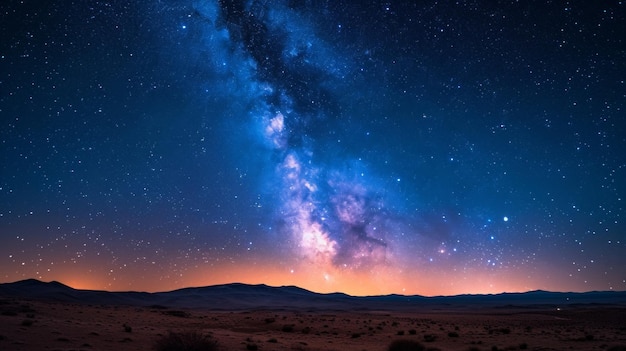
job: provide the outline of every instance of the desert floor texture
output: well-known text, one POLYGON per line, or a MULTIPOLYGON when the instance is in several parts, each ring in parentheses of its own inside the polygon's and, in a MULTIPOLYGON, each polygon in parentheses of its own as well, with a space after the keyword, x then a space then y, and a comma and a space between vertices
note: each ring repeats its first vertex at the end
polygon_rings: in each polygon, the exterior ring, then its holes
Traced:
POLYGON ((290 310, 212 311, 172 309, 161 306, 141 307, 73 304, 4 298, 0 302, 0 350, 152 350, 156 340, 170 332, 194 331, 209 335, 218 342, 219 350, 387 350, 391 342, 397 339, 416 340, 428 349, 453 350, 599 350, 621 349, 626 344, 626 309, 619 308, 584 306, 559 310, 519 308, 413 310, 402 312, 371 311, 363 312, 290 310))

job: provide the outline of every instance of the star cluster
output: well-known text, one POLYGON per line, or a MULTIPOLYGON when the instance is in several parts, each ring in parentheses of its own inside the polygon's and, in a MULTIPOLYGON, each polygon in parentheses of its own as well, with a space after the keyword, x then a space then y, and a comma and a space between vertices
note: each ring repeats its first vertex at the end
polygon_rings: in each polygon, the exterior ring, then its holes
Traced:
POLYGON ((0 171, 0 281, 32 278, 60 281, 79 288, 153 291, 231 282, 297 285, 319 292, 340 291, 358 295, 396 293, 432 295, 534 290, 576 291, 626 289, 626 227, 623 222, 626 172, 626 57, 624 4, 619 1, 591 5, 568 2, 528 3, 513 1, 405 2, 208 0, 114 2, 86 1, 68 5, 11 0, 0 5, 0 171))

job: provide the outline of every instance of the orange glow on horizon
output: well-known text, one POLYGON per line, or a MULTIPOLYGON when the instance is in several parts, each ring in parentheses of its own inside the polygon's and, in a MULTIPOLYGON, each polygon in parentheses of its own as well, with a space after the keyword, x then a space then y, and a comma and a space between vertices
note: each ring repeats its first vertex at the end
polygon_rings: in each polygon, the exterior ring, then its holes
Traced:
MULTIPOLYGON (((159 292, 175 290, 180 288, 205 286, 234 283, 257 284, 265 284, 271 286, 282 286, 293 285, 318 293, 329 293, 340 292, 355 296, 365 296, 395 294, 433 296, 467 294, 493 294, 505 292, 521 292, 540 289, 558 291, 557 286, 564 286, 562 282, 537 282, 515 270, 497 274, 475 270, 466 270, 462 272, 448 271, 444 273, 440 271, 425 272, 411 271, 403 271, 391 266, 379 266, 367 271, 355 271, 332 266, 323 268, 312 265, 302 265, 298 268, 286 268, 267 263, 258 264, 241 266, 233 264, 221 267, 199 268, 184 274, 155 276, 130 272, 112 278, 108 276, 100 276, 92 271, 84 272, 76 269, 61 271, 38 279, 46 281, 55 280, 77 289, 117 291, 136 291, 159 292)), ((569 286, 567 291, 586 291, 579 287, 569 286)))

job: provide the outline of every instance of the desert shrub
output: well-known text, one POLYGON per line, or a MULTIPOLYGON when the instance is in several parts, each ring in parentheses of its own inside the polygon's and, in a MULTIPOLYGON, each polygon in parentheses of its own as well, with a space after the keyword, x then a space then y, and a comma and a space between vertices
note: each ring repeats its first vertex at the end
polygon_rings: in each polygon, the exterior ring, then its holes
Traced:
POLYGON ((281 330, 284 332, 293 332, 294 330, 294 325, 288 324, 289 325, 284 325, 281 330))
POLYGON ((132 327, 126 324, 123 324, 124 331, 128 333, 131 333, 132 331, 132 327))
POLYGON ((267 342, 272 343, 276 343, 279 341, 275 338, 269 338, 271 339, 267 340, 267 342))
POLYGON ((291 346, 290 350, 297 351, 304 351, 308 350, 307 345, 306 343, 301 343, 299 344, 298 344, 291 346))
POLYGON ((459 334, 456 332, 449 332, 448 335, 450 337, 459 337, 459 334))
POLYGON ((590 334, 585 334, 585 336, 576 338, 575 340, 578 341, 593 341, 595 339, 594 335, 590 334))
POLYGON ((523 350, 528 349, 528 347, 527 343, 522 343, 519 345, 519 349, 523 350))
POLYGON ((162 312, 163 314, 172 316, 185 318, 190 316, 191 315, 187 312, 178 310, 171 310, 167 311, 164 311, 162 312))
POLYGON ((352 333, 351 338, 358 338, 362 335, 360 333, 352 333))
POLYGON ((6 316, 16 316, 19 314, 16 311, 12 310, 6 310, 1 312, 1 315, 6 316))
POLYGON ((19 312, 26 313, 32 313, 37 312, 29 305, 23 304, 25 305, 21 305, 19 309, 19 312))
POLYGON ((198 332, 192 331, 187 332, 182 332, 178 333, 174 332, 170 332, 156 341, 153 349, 156 351, 212 351, 217 350, 217 342, 211 338, 198 332))
POLYGON ((413 329, 411 329, 407 332, 411 335, 415 335, 417 334, 417 330, 413 329))
POLYGON ((21 322, 22 327, 23 326, 32 326, 34 322, 35 321, 28 319, 26 319, 21 322))
POLYGON ((390 345, 389 344, 388 351, 424 351, 426 350, 424 346, 418 342, 411 340, 406 340, 401 339, 393 341, 390 345))
POLYGON ((607 349, 607 351, 626 351, 626 345, 615 345, 617 346, 613 346, 607 349))
POLYGON ((511 333, 511 329, 507 327, 503 327, 505 328, 489 328, 488 331, 489 334, 509 334, 511 333))
POLYGON ((423 337, 424 341, 429 342, 434 342, 436 339, 436 335, 432 334, 425 334, 423 337))
POLYGON ((404 335, 405 332, 403 330, 399 330, 398 332, 397 330, 397 335, 404 335))
POLYGON ((249 343, 246 345, 246 349, 251 351, 255 351, 258 350, 258 345, 254 343, 249 343))

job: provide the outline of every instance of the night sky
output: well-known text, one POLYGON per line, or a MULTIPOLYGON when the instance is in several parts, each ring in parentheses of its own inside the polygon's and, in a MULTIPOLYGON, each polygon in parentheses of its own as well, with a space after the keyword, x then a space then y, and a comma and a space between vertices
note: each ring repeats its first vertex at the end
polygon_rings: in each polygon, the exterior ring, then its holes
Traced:
POLYGON ((10 0, 0 3, 0 282, 28 279, 57 280, 77 288, 153 291, 235 282, 296 285, 318 292, 340 291, 357 295, 396 293, 424 295, 509 292, 542 289, 560 291, 626 290, 626 5, 621 1, 368 1, 320 0, 234 1, 226 0, 56 1, 10 0))

